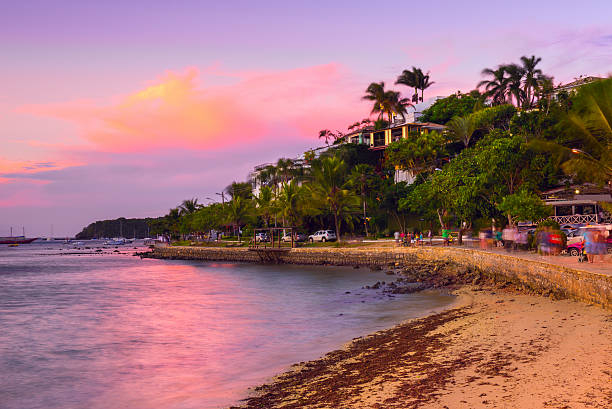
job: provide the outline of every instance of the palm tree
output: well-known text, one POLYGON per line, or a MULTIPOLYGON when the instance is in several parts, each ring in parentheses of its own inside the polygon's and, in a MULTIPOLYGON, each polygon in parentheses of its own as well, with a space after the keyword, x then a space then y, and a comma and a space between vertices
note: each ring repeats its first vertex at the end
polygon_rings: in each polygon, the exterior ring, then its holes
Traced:
POLYGON ((523 80, 525 73, 522 67, 516 64, 510 64, 505 66, 505 71, 507 75, 507 81, 508 93, 514 97, 516 102, 516 107, 521 107, 526 100, 526 96, 525 92, 523 88, 523 80))
POLYGON ((252 199, 252 193, 253 187, 251 183, 245 182, 238 182, 234 181, 229 185, 225 189, 225 191, 232 199, 239 196, 245 199, 252 199))
POLYGON ((347 188, 346 173, 346 166, 345 162, 335 156, 333 157, 326 157, 315 163, 311 170, 311 182, 305 185, 310 195, 310 200, 308 203, 314 211, 328 211, 333 215, 334 219, 336 234, 339 241, 341 237, 340 222, 342 218, 349 216, 359 210, 359 198, 351 190, 347 188))
POLYGON ((547 76, 542 74, 537 77, 537 87, 535 87, 534 94, 540 103, 546 98, 546 115, 548 115, 554 90, 554 86, 553 77, 547 76))
POLYGON ((612 78, 582 86, 573 100, 572 107, 562 120, 562 128, 565 134, 566 143, 559 143, 551 141, 536 140, 531 143, 534 148, 547 152, 557 154, 563 162, 560 167, 567 174, 584 181, 602 185, 612 183, 612 78))
POLYGON ((414 104, 407 98, 400 98, 400 94, 398 92, 393 95, 390 101, 391 101, 391 106, 394 113, 401 115, 404 120, 407 113, 407 108, 411 106, 414 110, 414 104))
POLYGON ((252 214, 252 204, 251 200, 246 199, 238 194, 230 201, 226 207, 226 214, 227 220, 237 228, 238 232, 238 236, 239 242, 241 241, 240 230, 241 226, 249 220, 252 214))
POLYGON ((417 81, 418 89, 422 90, 421 91, 421 95, 420 100, 422 103, 424 99, 424 90, 428 88, 436 82, 430 81, 430 76, 429 71, 427 74, 423 74, 421 70, 419 68, 418 70, 417 81))
POLYGON ((477 129, 475 121, 472 115, 469 115, 464 117, 458 116, 453 117, 446 125, 448 134, 454 139, 463 142, 466 148, 469 146, 470 140, 473 134, 477 129))
POLYGON ((412 98, 412 102, 414 103, 418 102, 418 91, 419 83, 417 77, 417 68, 412 66, 412 70, 404 70, 398 77, 395 84, 400 84, 405 85, 411 88, 414 88, 414 93, 412 98))
POLYGON ((371 83, 366 90, 366 95, 362 97, 362 99, 374 101, 374 105, 370 114, 378 114, 379 119, 383 117, 383 114, 387 114, 388 122, 392 123, 393 114, 398 107, 397 105, 399 100, 400 100, 398 92, 390 90, 385 90, 385 85, 384 81, 379 83, 371 83))
POLYGON ((506 99, 508 92, 508 81, 505 75, 506 73, 506 66, 500 66, 495 70, 488 68, 483 69, 481 74, 491 76, 492 78, 488 80, 483 80, 478 83, 477 88, 484 87, 486 95, 492 98, 494 104, 502 104, 506 103, 506 99))
POLYGON ((612 183, 612 78, 594 83, 581 87, 566 118, 566 131, 571 141, 567 148, 571 148, 571 158, 562 165, 562 170, 571 175, 575 175, 584 180, 600 184, 612 183))
POLYGON ((262 186, 260 190, 258 195, 254 198, 257 209, 259 214, 264 220, 266 227, 269 227, 271 217, 274 211, 274 196, 272 190, 269 186, 262 186))
POLYGON ((198 198, 191 198, 193 199, 189 199, 183 200, 182 204, 178 207, 179 213, 181 215, 187 215, 195 213, 195 212, 203 206, 198 203, 198 198))
POLYGON ((294 178, 289 182, 283 184, 278 197, 278 211, 283 220, 283 225, 287 225, 284 222, 288 221, 292 227, 296 224, 299 217, 300 206, 302 199, 302 190, 298 183, 294 178))
POLYGON ((541 62, 542 59, 533 55, 531 57, 521 56, 522 69, 524 73, 524 93, 526 98, 525 103, 529 106, 533 106, 536 91, 540 84, 539 77, 543 75, 542 70, 535 67, 541 62))
POLYGON ((365 164, 357 164, 352 170, 349 179, 350 184, 356 187, 361 197, 363 212, 363 216, 366 238, 369 234, 368 231, 368 227, 366 209, 366 199, 367 191, 369 186, 369 182, 373 174, 374 170, 372 166, 365 164))

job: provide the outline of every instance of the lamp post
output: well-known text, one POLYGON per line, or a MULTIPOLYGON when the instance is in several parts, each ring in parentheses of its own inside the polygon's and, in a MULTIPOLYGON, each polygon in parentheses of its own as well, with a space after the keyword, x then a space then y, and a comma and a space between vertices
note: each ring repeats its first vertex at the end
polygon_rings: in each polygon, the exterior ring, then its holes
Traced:
POLYGON ((582 150, 574 148, 572 148, 571 151, 574 154, 578 155, 582 155, 584 156, 591 161, 596 163, 599 165, 608 172, 612 174, 612 167, 603 164, 598 160, 590 154, 582 150))

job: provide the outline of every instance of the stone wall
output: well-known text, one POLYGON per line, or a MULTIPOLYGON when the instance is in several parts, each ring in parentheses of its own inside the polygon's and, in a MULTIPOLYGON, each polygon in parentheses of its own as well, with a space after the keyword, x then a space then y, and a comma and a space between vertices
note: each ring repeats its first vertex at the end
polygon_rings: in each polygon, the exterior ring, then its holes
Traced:
POLYGON ((152 256, 156 258, 240 262, 272 262, 294 264, 317 265, 385 266, 392 265, 404 266, 418 261, 437 262, 448 262, 480 272, 490 277, 498 278, 542 292, 546 290, 572 298, 601 305, 612 309, 612 276, 583 271, 534 260, 523 259, 517 256, 484 252, 473 249, 450 247, 398 248, 376 248, 372 247, 362 248, 298 248, 278 253, 250 251, 245 248, 168 247, 158 247, 153 250, 152 256))

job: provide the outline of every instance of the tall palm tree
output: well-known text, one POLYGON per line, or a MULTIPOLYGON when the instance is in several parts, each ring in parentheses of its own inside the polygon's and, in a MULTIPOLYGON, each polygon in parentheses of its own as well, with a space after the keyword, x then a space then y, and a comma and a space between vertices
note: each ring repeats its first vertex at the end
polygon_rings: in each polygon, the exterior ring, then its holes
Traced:
POLYGON ((359 211, 359 199, 354 192, 348 189, 348 184, 346 178, 346 166, 345 162, 335 156, 333 157, 326 157, 314 164, 311 170, 311 182, 305 185, 310 195, 310 200, 308 203, 314 211, 328 211, 333 215, 337 239, 341 239, 340 221, 344 218, 359 211))
POLYGON ((464 117, 458 116, 453 117, 446 125, 448 134, 454 139, 463 142, 465 147, 467 148, 473 135, 477 128, 475 121, 472 115, 469 115, 464 117))
POLYGON ((483 80, 478 83, 477 88, 484 87, 486 95, 492 98, 494 104, 505 104, 508 92, 508 81, 506 77, 506 66, 500 66, 496 69, 484 68, 480 74, 490 76, 493 78, 487 80, 483 80))
POLYGON ((253 210, 252 201, 241 196, 237 195, 230 201, 226 207, 226 215, 227 221, 237 227, 239 243, 241 241, 241 237, 240 232, 241 226, 247 222, 251 218, 253 210))
POLYGON ((413 104, 418 102, 418 90, 419 84, 417 76, 418 70, 416 67, 412 67, 412 70, 404 70, 398 77, 395 84, 401 84, 414 89, 414 93, 412 99, 413 104))
POLYGON ((271 217, 274 212, 274 195, 270 187, 265 185, 261 187, 258 195, 254 198, 258 213, 264 220, 266 227, 269 227, 271 217))
POLYGON ((239 196, 245 199, 252 199, 252 193, 253 187, 251 183, 245 182, 238 182, 234 181, 224 189, 225 191, 232 199, 239 196))
POLYGON ((534 94, 537 99, 540 103, 544 100, 546 100, 546 115, 548 115, 549 111, 554 90, 554 86, 553 77, 547 76, 542 74, 537 77, 537 87, 535 87, 534 94))
POLYGON ((423 73, 420 69, 418 70, 417 81, 418 89, 422 90, 421 91, 421 95, 420 100, 422 103, 424 100, 424 90, 428 88, 436 82, 430 81, 430 76, 429 71, 427 74, 423 74, 423 73))
POLYGON ((535 95, 540 83, 538 78, 543 75, 542 70, 535 67, 540 63, 542 59, 533 55, 531 57, 521 56, 522 69, 524 74, 523 86, 524 84, 524 93, 526 98, 525 105, 532 106, 534 102, 535 95))
POLYGON ((389 123, 392 122, 394 103, 395 101, 399 100, 399 93, 393 91, 385 90, 385 85, 384 81, 379 83, 371 83, 366 90, 366 94, 361 98, 370 101, 375 101, 371 113, 372 114, 378 114, 379 119, 383 117, 383 114, 387 114, 389 123))
POLYGON ((181 215, 187 215, 195 213, 195 212, 203 206, 198 203, 198 198, 191 198, 193 199, 189 199, 183 200, 182 204, 178 207, 179 213, 181 215))
POLYGON ((523 86, 523 80, 525 73, 522 67, 516 64, 510 64, 505 66, 505 71, 507 75, 507 81, 508 93, 514 97, 516 102, 516 106, 519 107, 523 106, 526 99, 526 95, 523 86))
POLYGON ((357 164, 352 170, 349 177, 349 183, 357 189, 361 197, 363 212, 363 217, 366 237, 369 235, 368 231, 368 227, 366 209, 366 199, 370 181, 374 172, 374 168, 370 165, 366 164, 357 164))
POLYGON ((300 211, 300 207, 302 200, 302 189, 296 180, 292 179, 291 181, 282 185, 278 199, 278 211, 284 222, 283 225, 288 221, 294 227, 298 220, 300 211))

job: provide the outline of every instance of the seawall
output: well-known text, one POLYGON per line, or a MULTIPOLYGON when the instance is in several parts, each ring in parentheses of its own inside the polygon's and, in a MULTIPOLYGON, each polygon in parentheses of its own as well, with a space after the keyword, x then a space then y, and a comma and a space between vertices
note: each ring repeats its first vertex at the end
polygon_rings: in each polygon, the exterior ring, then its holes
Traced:
POLYGON ((548 291, 567 297, 590 303, 598 304, 612 310, 612 275, 599 274, 535 260, 529 260, 515 256, 481 251, 467 248, 446 247, 394 248, 389 247, 337 248, 298 248, 278 253, 251 251, 245 248, 179 247, 156 247, 149 256, 154 258, 213 261, 244 262, 269 262, 312 265, 384 266, 396 266, 401 267, 420 262, 438 263, 443 262, 454 264, 459 267, 476 271, 496 280, 504 280, 542 293, 548 291))

